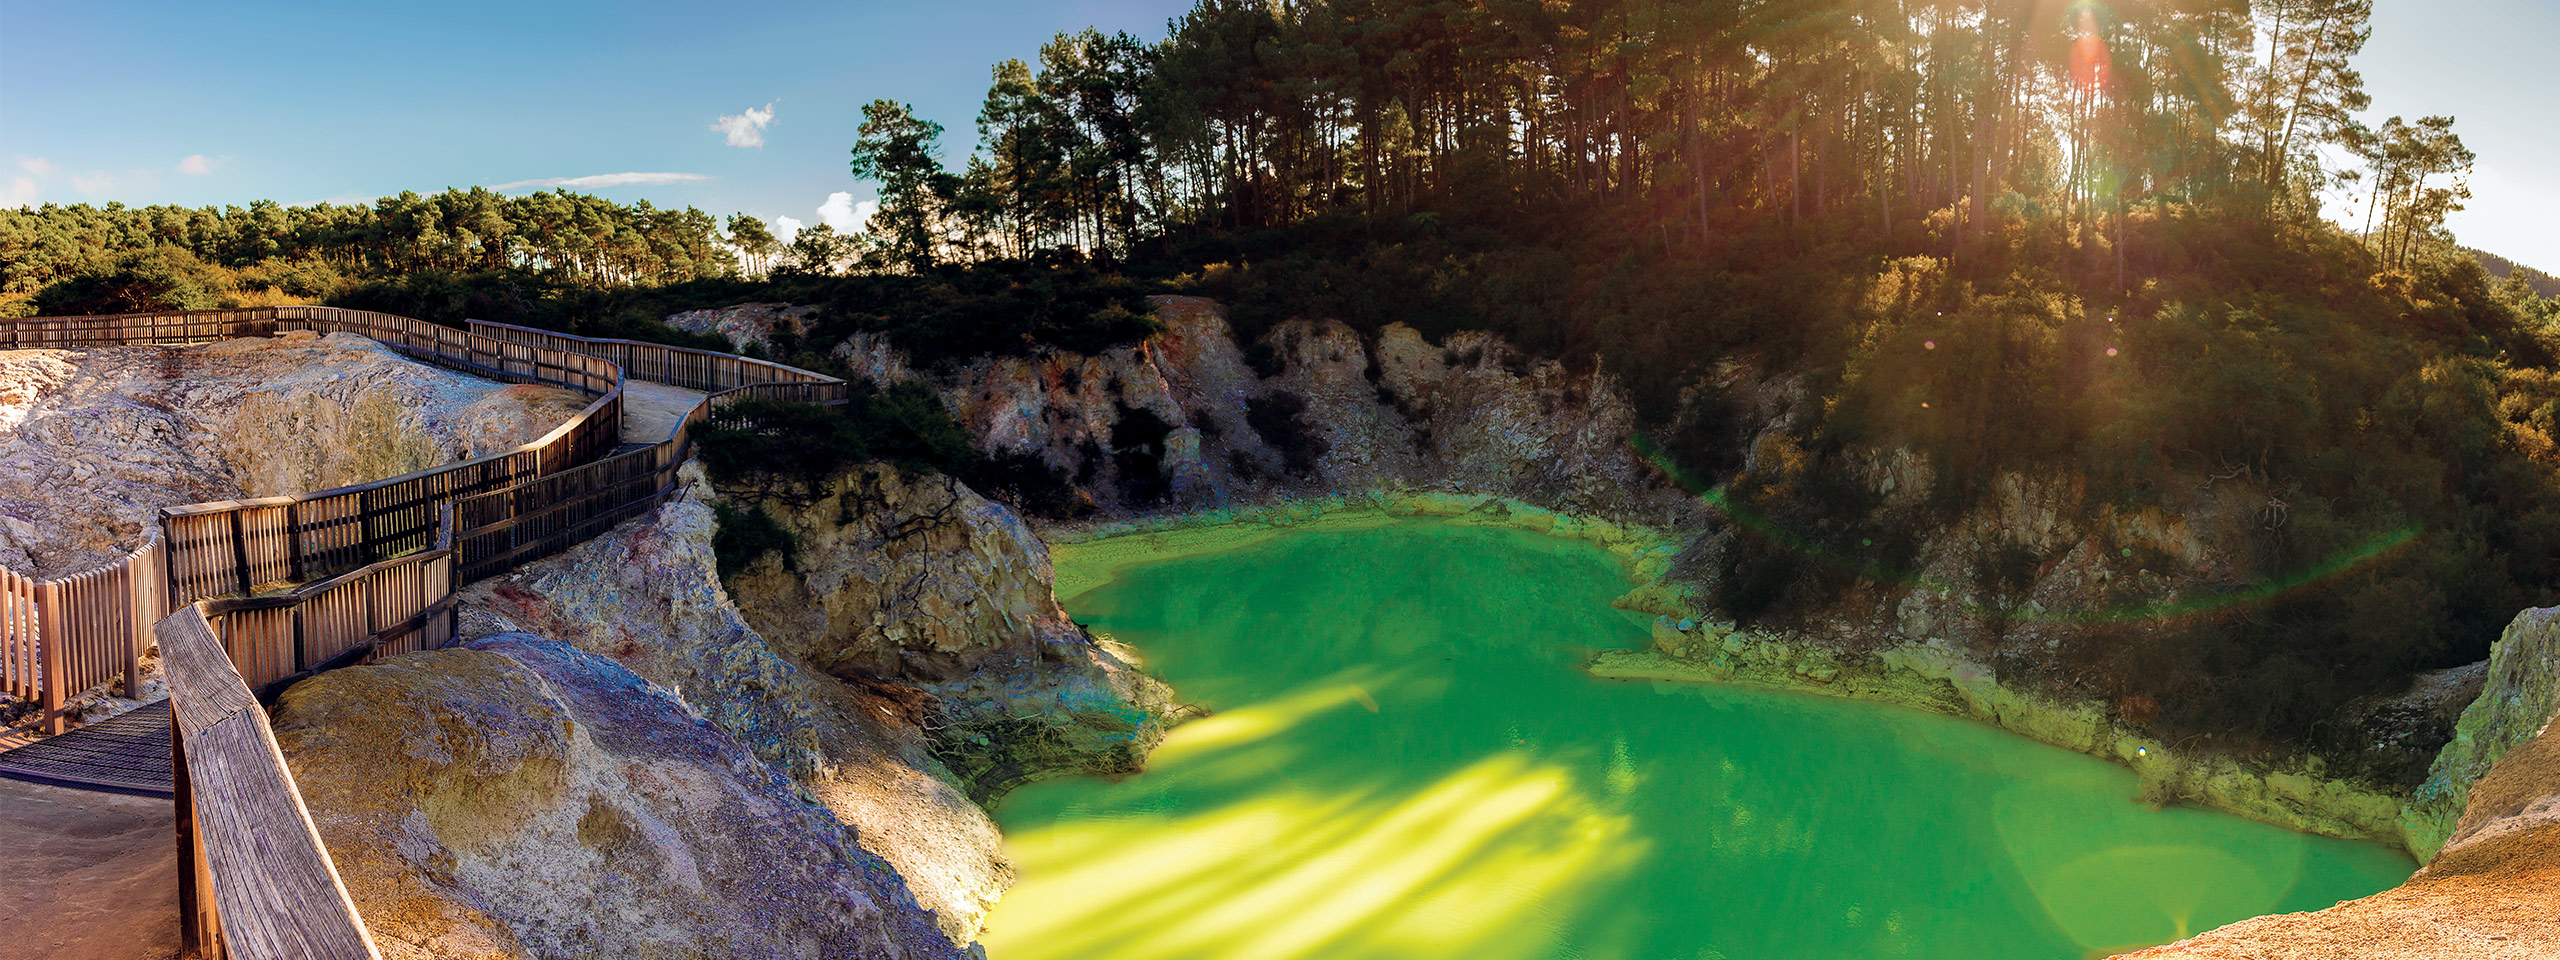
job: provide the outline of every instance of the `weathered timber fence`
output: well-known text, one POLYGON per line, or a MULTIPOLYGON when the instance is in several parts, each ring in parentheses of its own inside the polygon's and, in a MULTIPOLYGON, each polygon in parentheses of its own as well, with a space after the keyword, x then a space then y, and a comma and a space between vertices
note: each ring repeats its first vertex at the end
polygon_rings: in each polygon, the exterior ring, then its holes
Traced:
MULTIPOLYGON (((197 504, 165 509, 152 543, 118 563, 52 582, 0 569, 0 689, 40 707, 33 722, 53 734, 65 729, 65 702, 121 673, 131 684, 140 653, 151 641, 146 626, 179 604, 226 595, 257 599, 220 611, 227 638, 264 658, 240 664, 262 690, 310 670, 307 658, 276 659, 279 650, 300 649, 303 602, 347 603, 283 585, 339 582, 344 574, 368 571, 369 597, 387 598, 386 571, 423 569, 415 554, 438 547, 440 513, 456 501, 592 462, 620 444, 622 373, 610 360, 535 344, 500 340, 404 317, 326 307, 276 307, 226 311, 32 319, 0 323, 0 348, 66 348, 171 344, 299 330, 362 335, 412 358, 491 379, 568 387, 594 396, 588 407, 543 437, 515 449, 396 477, 313 493, 197 504), (291 668, 267 677, 278 663, 291 668)), ((450 564, 439 573, 445 586, 416 604, 446 602, 452 585, 450 564)), ((423 605, 375 616, 403 620, 425 614, 423 605)))
POLYGON ((752 384, 787 383, 842 383, 834 378, 782 364, 725 353, 639 341, 579 337, 520 326, 475 320, 468 321, 470 333, 498 341, 602 359, 618 366, 629 377, 713 394, 752 384))
POLYGON ((177 507, 162 511, 170 543, 174 600, 186 601, 327 576, 428 547, 441 505, 592 462, 620 444, 622 372, 611 361, 536 345, 510 342, 401 317, 332 308, 280 308, 279 328, 359 333, 426 361, 495 379, 565 386, 595 395, 588 407, 549 434, 514 450, 431 468, 407 475, 313 493, 177 507))
POLYGON ((380 956, 308 814, 259 702, 238 673, 201 608, 190 605, 159 622, 156 629, 172 700, 174 791, 179 866, 181 947, 183 956, 251 960, 375 960, 380 956))
POLYGON ((35 722, 51 733, 62 732, 67 698, 123 677, 129 685, 139 677, 138 660, 151 641, 151 621, 169 607, 166 591, 166 548, 158 529, 153 529, 146 544, 117 561, 59 579, 34 579, 0 568, 0 691, 37 707, 35 722), (47 615, 47 611, 80 611, 80 615, 47 615))
POLYGON ((452 614, 459 585, 568 549, 658 505, 670 493, 697 431, 734 403, 754 399, 825 403, 844 401, 852 385, 809 371, 733 355, 629 341, 587 339, 476 321, 468 333, 387 315, 314 307, 49 319, 0 324, 0 348, 179 343, 300 329, 360 333, 417 358, 496 379, 557 384, 596 393, 597 399, 562 428, 513 451, 338 490, 169 508, 153 541, 124 561, 62 581, 37 581, 0 569, 0 680, 54 700, 105 681, 108 665, 132 679, 152 619, 171 692, 183 939, 190 955, 258 960, 369 960, 379 956, 308 815, 259 706, 262 699, 313 673, 389 654, 440 647, 456 639, 452 614), (616 456, 625 376, 707 391, 667 438, 616 456))
POLYGON ((210 621, 241 678, 266 701, 294 682, 321 671, 395 653, 440 648, 453 640, 456 593, 453 505, 442 506, 437 538, 430 549, 392 558, 276 593, 196 601, 195 605, 210 621))

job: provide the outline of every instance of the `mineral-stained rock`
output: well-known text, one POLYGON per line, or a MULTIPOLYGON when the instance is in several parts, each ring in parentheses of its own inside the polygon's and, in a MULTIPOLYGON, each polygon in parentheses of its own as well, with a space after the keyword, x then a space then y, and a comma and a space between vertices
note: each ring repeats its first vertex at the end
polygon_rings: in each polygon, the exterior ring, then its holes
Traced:
MULTIPOLYGON (((2513 749, 2542 735, 2560 711, 2560 607, 2529 609, 2516 616, 2492 650, 2485 684, 2456 722, 2453 740, 2440 752, 2403 819, 2414 849, 2423 856, 2448 839, 2462 835, 2458 824, 2478 808, 2471 800, 2472 788, 2513 749)), ((2548 792, 2560 799, 2560 778, 2555 778, 2548 792)))
MULTIPOLYGON (((1544 506, 1658 519, 1686 503, 1630 454, 1624 441, 1635 424, 1632 410, 1607 374, 1550 362, 1528 363, 1517 350, 1490 334, 1461 333, 1436 346, 1400 323, 1369 337, 1331 320, 1295 319, 1278 324, 1254 343, 1239 343, 1219 306, 1197 297, 1162 296, 1152 300, 1160 332, 1143 342, 1088 355, 1051 351, 1027 357, 984 357, 930 378, 976 443, 989 453, 1033 454, 1078 483, 1111 513, 1226 506, 1295 494, 1410 486, 1513 496, 1544 506), (1252 415, 1256 405, 1299 405, 1304 437, 1289 436, 1285 417, 1252 415), (1284 449, 1293 446, 1311 461, 1294 465, 1284 449)), ((909 376, 902 361, 873 340, 839 350, 869 369, 909 376)))
POLYGON ((936 753, 981 802, 1028 780, 1069 772, 1111 774, 1135 771, 1158 739, 1171 704, 1162 686, 1131 668, 1125 655, 1092 639, 1058 607, 1046 545, 1014 514, 947 476, 916 476, 883 464, 850 469, 807 497, 729 495, 745 508, 763 511, 793 538, 790 555, 768 554, 734 577, 729 586, 739 610, 757 633, 788 657, 844 680, 909 682, 938 695, 936 753))
POLYGON ((665 319, 669 325, 691 333, 716 335, 726 338, 740 349, 770 347, 772 334, 799 334, 804 331, 807 319, 817 312, 815 307, 773 303, 750 303, 723 308, 699 310, 671 315, 665 319))
MULTIPOLYGON (((821 634, 770 642, 731 601, 713 557, 714 494, 688 465, 686 494, 644 521, 629 523, 567 553, 473 587, 466 594, 465 628, 523 629, 614 659, 675 696, 805 788, 856 834, 859 845, 893 864, 920 902, 957 943, 974 940, 985 910, 1012 880, 993 825, 936 760, 943 739, 961 736, 988 717, 1035 719, 1016 733, 1044 745, 1068 744, 1068 750, 1044 758, 1055 770, 1130 771, 1162 734, 1167 693, 1066 622, 1049 596, 1045 548, 1007 529, 1020 526, 1009 514, 942 511, 940 482, 882 474, 867 481, 901 488, 898 521, 976 516, 977 529, 940 532, 961 555, 908 554, 867 567, 903 584, 911 574, 931 590, 926 607, 949 611, 981 593, 1031 605, 1014 618, 959 616, 942 621, 940 638, 969 655, 914 660, 929 669, 969 665, 929 693, 913 674, 844 672, 846 680, 814 668, 802 654, 821 634)), ((800 550, 808 570, 849 570, 867 562, 859 535, 816 536, 800 550)), ((838 516, 833 501, 809 506, 810 518, 774 510, 815 531, 819 519, 838 516)), ((761 588, 807 596, 807 583, 766 578, 761 588)), ((773 597, 759 597, 748 606, 778 611, 773 597)), ((964 486, 950 492, 984 507, 964 486)), ((838 589, 864 589, 852 576, 838 589)))
POLYGON ((290 690, 274 717, 279 741, 350 893, 387 958, 959 957, 891 868, 850 843, 835 819, 728 733, 616 663, 527 635, 504 635, 462 649, 420 654, 319 676, 290 690))
POLYGON ((143 542, 159 508, 202 501, 298 493, 389 477, 452 461, 502 451, 541 437, 586 405, 583 395, 548 387, 503 385, 412 361, 364 337, 300 333, 186 346, 0 351, 0 565, 47 578, 74 573, 120 557, 143 542))
POLYGON ((771 553, 733 579, 733 599, 762 636, 811 665, 837 676, 903 677, 921 681, 949 680, 967 674, 999 648, 1025 646, 1045 633, 1073 632, 1054 600, 1046 548, 1017 516, 945 475, 913 476, 885 464, 849 469, 800 503, 777 498, 754 506, 780 523, 796 544, 789 558, 771 553))

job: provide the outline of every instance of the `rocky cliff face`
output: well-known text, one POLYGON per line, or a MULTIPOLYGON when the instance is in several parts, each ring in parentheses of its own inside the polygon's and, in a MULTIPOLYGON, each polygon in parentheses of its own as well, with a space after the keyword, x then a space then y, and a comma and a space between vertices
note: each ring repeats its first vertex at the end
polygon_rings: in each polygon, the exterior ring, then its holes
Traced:
POLYGON ((947 476, 912 476, 881 464, 850 470, 807 498, 764 497, 743 489, 722 492, 741 509, 759 510, 790 536, 792 547, 759 557, 728 583, 740 612, 757 633, 796 662, 859 685, 908 684, 934 697, 933 752, 981 803, 1029 779, 1076 773, 1114 775, 1138 770, 1173 712, 1168 690, 1135 670, 1126 652, 1096 640, 1071 621, 1057 603, 1046 544, 1016 515, 947 476))
POLYGON ((516 633, 319 677, 291 689, 274 717, 278 737, 325 842, 378 945, 390 958, 683 958, 770 957, 957 958, 961 954, 887 865, 848 842, 836 820, 727 732, 686 709, 685 704, 612 661, 516 633))
POLYGON ((760 350, 771 347, 771 337, 776 333, 795 335, 804 332, 807 319, 817 312, 817 308, 777 303, 751 303, 722 308, 691 311, 668 316, 665 321, 674 328, 692 333, 724 336, 744 349, 750 347, 760 350))
MULTIPOLYGON (((1239 344, 1215 303, 1186 296, 1153 298, 1162 331, 1145 342, 1092 355, 1062 353, 980 359, 929 379, 984 451, 1034 455, 1091 494, 1106 519, 1151 512, 1226 507, 1300 495, 1403 487, 1513 496, 1547 507, 1661 522, 1691 509, 1687 500, 1657 480, 1626 447, 1635 416, 1606 374, 1531 361, 1494 336, 1464 332, 1437 346, 1400 324, 1370 339, 1334 321, 1296 320, 1281 324, 1256 344, 1239 344)), ((879 380, 925 377, 876 337, 856 336, 834 350, 858 371, 879 380)))
MULTIPOLYGON (((760 497, 746 505, 776 519, 795 545, 787 552, 769 553, 730 580, 739 609, 768 641, 822 671, 842 678, 898 677, 931 682, 967 675, 996 653, 1074 634, 1051 594, 1046 549, 1020 518, 947 476, 911 476, 883 464, 848 471, 800 502, 760 497)), ((733 502, 752 493, 725 491, 733 502)))
POLYGON ((687 493, 645 521, 630 523, 563 555, 473 586, 466 595, 466 634, 522 630, 616 662, 674 698, 815 799, 860 849, 888 863, 940 931, 956 944, 974 940, 985 910, 1012 880, 994 826, 968 795, 1021 770, 1131 771, 1163 733, 1166 692, 1064 620, 1049 593, 1046 553, 1013 516, 962 488, 873 470, 838 479, 832 491, 855 496, 867 510, 841 522, 838 501, 767 509, 807 535, 788 571, 775 556, 739 581, 745 614, 718 577, 713 547, 715 494, 689 466, 687 493), (873 539, 902 529, 916 539, 883 548, 873 539), (803 599, 831 613, 796 610, 803 599))
MULTIPOLYGON (((2404 818, 2413 847, 2424 856, 2448 843, 2469 840, 2484 830, 2480 817, 2500 818, 2522 810, 2509 801, 2485 802, 2473 792, 2514 751, 2541 738, 2556 741, 2539 749, 2560 752, 2560 739, 2547 736, 2560 712, 2560 608, 2539 608, 2520 613, 2493 648, 2482 691, 2461 714, 2452 741, 2439 753, 2404 818)), ((2560 822, 2560 767, 2554 767, 2544 792, 2551 817, 2560 822)), ((2532 762, 2520 762, 2517 769, 2532 767, 2532 762)))
POLYGON ((578 393, 543 387, 503 385, 414 362, 362 337, 300 333, 188 346, 0 351, 0 565, 42 576, 66 576, 111 560, 142 544, 161 507, 221 499, 289 494, 383 478, 519 446, 558 426, 587 403, 578 393))

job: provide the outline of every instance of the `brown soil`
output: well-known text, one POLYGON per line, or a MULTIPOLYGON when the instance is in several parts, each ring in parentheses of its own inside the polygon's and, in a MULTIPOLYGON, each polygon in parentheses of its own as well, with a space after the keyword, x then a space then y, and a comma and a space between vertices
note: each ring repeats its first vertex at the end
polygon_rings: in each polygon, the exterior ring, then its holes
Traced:
POLYGON ((0 960, 165 960, 178 955, 178 922, 173 809, 169 801, 76 791, 0 779, 0 869, 0 877, 11 878, 0 898, 0 960))

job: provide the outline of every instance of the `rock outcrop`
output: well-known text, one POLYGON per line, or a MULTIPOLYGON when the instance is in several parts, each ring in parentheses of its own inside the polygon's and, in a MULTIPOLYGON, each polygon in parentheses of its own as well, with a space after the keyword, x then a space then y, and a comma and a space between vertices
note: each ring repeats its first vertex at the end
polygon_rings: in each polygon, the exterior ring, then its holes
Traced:
MULTIPOLYGON (((775 519, 792 540, 792 550, 767 554, 731 579, 738 608, 768 641, 822 671, 842 678, 899 677, 920 681, 949 680, 971 672, 998 650, 1075 634, 1054 600, 1045 546, 1021 519, 946 475, 912 476, 885 464, 848 470, 798 504, 777 497, 745 504, 775 519)), ((729 490, 732 501, 751 494, 729 490)))
POLYGON ((1166 689, 1133 669, 1134 657, 1085 633, 1058 605, 1046 545, 1017 515, 947 476, 914 476, 882 464, 851 469, 805 499, 763 496, 744 490, 724 491, 726 499, 770 517, 790 538, 792 547, 757 558, 728 582, 739 611, 758 634, 798 663, 852 684, 907 683, 934 696, 934 753, 979 802, 989 802, 1019 783, 1064 774, 1116 775, 1139 770, 1174 709, 1166 689))
POLYGON ((504 385, 412 361, 364 337, 298 333, 186 346, 0 351, 0 566, 47 577, 69 575, 115 559, 142 544, 161 507, 214 500, 305 492, 393 476, 522 445, 557 427, 588 402, 578 393, 547 387, 504 385))
MULTIPOLYGON (((1373 339, 1331 320, 1288 320, 1252 344, 1240 344, 1217 304, 1195 297, 1153 297, 1160 332, 1143 342, 1088 355, 1049 350, 1032 356, 981 357, 939 373, 920 373, 878 335, 858 334, 832 347, 835 356, 875 382, 921 379, 935 387, 982 451, 1034 456, 1092 495, 1106 520, 1161 510, 1195 510, 1264 503, 1293 496, 1394 487, 1514 496, 1541 506, 1661 523, 1695 507, 1657 479, 1627 448, 1634 413, 1606 374, 1528 358, 1491 334, 1461 333, 1436 346, 1404 325, 1390 325, 1373 339)), ((744 346, 764 341, 757 322, 707 320, 709 311, 681 316, 744 346)), ((741 317, 773 313, 750 304, 741 317)))
POLYGON ((275 714, 276 734, 324 840, 378 945, 389 958, 956 958, 962 954, 917 905, 894 870, 847 842, 836 820, 729 734, 612 661, 519 633, 321 676, 292 688, 275 714))
POLYGON ((722 308, 691 311, 672 315, 666 318, 667 325, 691 333, 723 336, 743 349, 767 350, 771 348, 773 334, 798 335, 805 332, 807 320, 817 312, 817 308, 777 303, 751 303, 722 308))
MULTIPOLYGON (((2459 826, 2481 811, 2472 794, 2474 784, 2482 781, 2513 750, 2544 735, 2560 709, 2560 607, 2527 610, 2517 616, 2494 646, 2482 691, 2461 714, 2452 740, 2437 757, 2404 818, 2413 848, 2424 855, 2467 833, 2459 826)), ((2560 798, 2560 769, 2554 769, 2550 793, 2560 798)))
MULTIPOLYGON (((1034 755, 1050 770, 1132 771, 1164 731, 1167 692, 1066 621, 1049 593, 1046 552, 1010 514, 958 486, 875 471, 840 478, 835 489, 885 497, 853 530, 821 532, 839 515, 836 502, 771 510, 810 534, 794 565, 827 576, 830 591, 888 591, 895 621, 914 613, 914 630, 847 613, 841 647, 828 647, 830 617, 775 622, 773 641, 739 608, 718 576, 713 546, 716 495, 690 465, 684 494, 647 520, 626 524, 563 555, 473 586, 466 594, 465 633, 521 629, 618 662, 679 701, 806 791, 843 826, 858 847, 888 862, 951 941, 967 944, 1013 873, 999 855, 996 828, 968 795, 1013 769, 1004 763, 1018 752, 1034 755), (904 528, 955 552, 872 553, 864 532, 904 528), (980 775, 957 775, 946 758, 980 775)), ((816 599, 818 594, 773 558, 739 584, 749 609, 783 614, 792 598, 816 599)))

